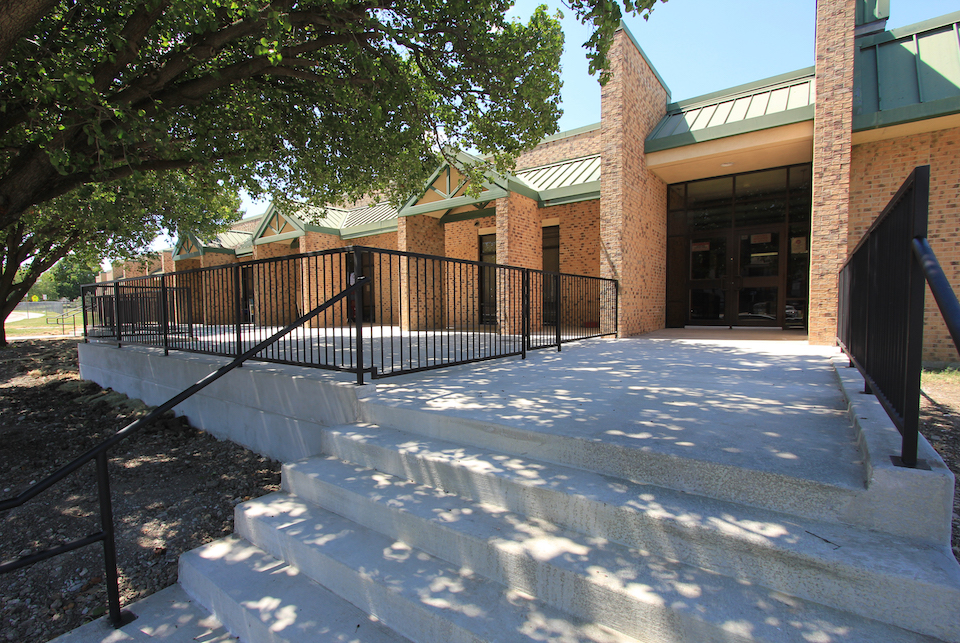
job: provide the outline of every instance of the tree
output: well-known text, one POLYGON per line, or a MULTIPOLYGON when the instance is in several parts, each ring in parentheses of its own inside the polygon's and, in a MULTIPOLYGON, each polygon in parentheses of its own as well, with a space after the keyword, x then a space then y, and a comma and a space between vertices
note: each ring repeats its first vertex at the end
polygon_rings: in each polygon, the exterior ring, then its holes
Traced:
MULTIPOLYGON (((0 229, 11 224, 33 207, 91 182, 104 182, 142 172, 208 165, 257 196, 269 190, 331 202, 379 190, 406 197, 435 166, 437 139, 454 148, 475 148, 505 168, 519 151, 555 131, 558 116, 559 62, 563 41, 559 23, 539 8, 526 25, 506 20, 507 0, 270 0, 95 0, 91 2, 25 0, 0 2, 0 29, 20 13, 43 16, 19 33, 0 69, 0 229)), ((569 5, 584 20, 594 24, 592 69, 602 70, 605 53, 621 15, 619 4, 605 0, 572 0, 569 5)), ((656 0, 626 1, 627 10, 648 12, 656 0)))
MULTIPOLYGON (((42 275, 70 252, 72 260, 81 265, 97 265, 102 258, 120 259, 138 256, 162 230, 191 230, 203 238, 211 235, 239 217, 239 200, 234 191, 210 174, 196 169, 189 171, 172 171, 161 174, 149 173, 107 183, 86 184, 67 194, 33 208, 16 222, 0 232, 0 320, 4 320, 42 275)), ((0 329, 0 346, 6 345, 5 335, 0 329)))
MULTIPOLYGON (((0 0, 0 243, 4 244, 0 278, 0 317, 5 318, 14 297, 66 253, 92 241, 124 245, 122 239, 143 237, 137 213, 164 210, 166 219, 190 218, 191 212, 170 213, 181 201, 154 202, 158 173, 180 171, 183 178, 202 172, 210 196, 245 189, 255 198, 270 193, 301 201, 336 203, 376 192, 401 200, 422 185, 436 165, 438 150, 474 149, 488 156, 497 170, 509 169, 518 153, 555 131, 559 114, 559 60, 564 40, 559 24, 541 6, 526 24, 504 19, 509 0, 89 0, 0 0), (89 221, 103 221, 105 229, 91 231, 75 218, 87 206, 94 208, 89 221), (30 264, 23 281, 16 278, 18 262, 30 264)), ((568 0, 567 6, 596 29, 589 43, 592 70, 604 79, 605 55, 621 16, 621 5, 611 0, 568 0)), ((648 15, 656 0, 624 0, 626 10, 648 15)))
POLYGON ((79 298, 81 294, 80 289, 82 285, 94 282, 98 273, 96 265, 75 254, 69 254, 56 263, 50 271, 54 285, 54 294, 57 299, 68 299, 73 300, 79 298))

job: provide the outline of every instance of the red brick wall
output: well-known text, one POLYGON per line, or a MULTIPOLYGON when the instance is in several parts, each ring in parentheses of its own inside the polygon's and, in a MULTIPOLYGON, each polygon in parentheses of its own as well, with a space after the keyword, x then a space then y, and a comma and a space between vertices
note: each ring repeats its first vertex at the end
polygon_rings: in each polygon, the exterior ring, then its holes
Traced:
MULTIPOLYGON (((200 280, 203 292, 203 315, 204 323, 211 324, 235 324, 238 292, 235 285, 235 275, 233 270, 225 269, 220 269, 200 272, 200 280)), ((201 266, 205 268, 237 264, 238 260, 235 254, 205 252, 200 259, 201 266)))
POLYGON ((617 32, 609 57, 613 77, 603 88, 601 96, 602 126, 602 164, 600 209, 601 275, 620 281, 619 327, 622 337, 663 328, 665 323, 666 221, 666 184, 646 168, 643 147, 644 140, 665 114, 667 93, 627 34, 622 30, 617 32))
MULTIPOLYGON (((401 328, 405 330, 420 330, 440 328, 444 326, 444 286, 443 267, 441 262, 416 258, 404 258, 399 265, 400 284, 401 328)), ((402 251, 443 256, 445 241, 444 228, 439 219, 425 215, 398 218, 397 247, 402 251)))
MULTIPOLYGON (((512 193, 507 197, 496 200, 497 264, 537 269, 542 269, 542 222, 541 212, 536 201, 517 193, 512 193)), ((522 316, 522 291, 520 278, 515 271, 497 270, 497 315, 502 333, 514 334, 521 332, 522 316)), ((531 317, 531 328, 539 328, 539 319, 531 317)))
POLYGON ((560 271, 572 274, 600 277, 600 200, 593 200, 548 207, 541 210, 543 219, 560 218, 560 271))
POLYGON ((855 0, 818 0, 817 5, 816 71, 817 98, 815 108, 812 206, 809 341, 815 344, 834 344, 837 330, 838 272, 846 256, 847 227, 849 211, 850 172, 852 141, 855 0))
MULTIPOLYGON (((928 229, 928 238, 947 277, 956 292, 960 287, 960 144, 960 129, 949 129, 853 146, 850 197, 850 218, 846 249, 851 251, 912 170, 919 165, 931 165, 928 229)), ((925 301, 925 316, 923 360, 937 362, 956 362, 960 360, 931 293, 927 290, 925 301)))
MULTIPOLYGON (((480 285, 480 270, 477 266, 466 264, 452 264, 448 269, 446 277, 446 316, 455 327, 474 327, 479 323, 480 303, 479 297, 480 285)), ((495 227, 496 217, 491 216, 482 218, 445 224, 445 257, 474 261, 479 260, 479 229, 495 227)))
MULTIPOLYGON (((269 326, 283 326, 293 321, 298 317, 302 307, 300 283, 300 265, 295 259, 290 261, 270 262, 253 265, 254 319, 257 324, 269 326)), ((299 242, 292 246, 289 240, 279 242, 254 245, 254 259, 278 258, 300 253, 299 242)))
MULTIPOLYGON (((305 312, 319 305, 346 287, 346 255, 340 253, 306 258, 301 264, 302 297, 305 312)), ((374 321, 393 324, 399 322, 399 311, 391 309, 389 292, 392 284, 394 292, 393 302, 399 301, 399 286, 397 278, 397 262, 395 258, 377 255, 375 259, 373 280, 369 295, 373 309, 374 321)), ((397 246, 397 233, 393 232, 346 240, 337 236, 315 232, 308 232, 301 239, 301 249, 303 254, 346 247, 353 245, 395 250, 397 246)), ((335 306, 308 323, 311 327, 340 326, 350 322, 349 305, 345 302, 335 306)))
POLYGON ((523 154, 518 158, 516 168, 520 169, 539 166, 559 161, 600 153, 601 147, 601 129, 597 129, 546 143, 542 143, 533 149, 523 154))

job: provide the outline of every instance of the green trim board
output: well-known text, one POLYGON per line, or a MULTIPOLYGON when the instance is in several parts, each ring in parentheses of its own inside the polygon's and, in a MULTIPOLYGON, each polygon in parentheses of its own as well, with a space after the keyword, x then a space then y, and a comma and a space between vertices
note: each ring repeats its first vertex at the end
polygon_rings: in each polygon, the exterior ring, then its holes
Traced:
POLYGON ((339 234, 340 238, 345 240, 373 236, 397 231, 398 227, 397 219, 395 219, 390 222, 365 224, 342 229, 339 234))
POLYGON ((293 232, 289 232, 281 234, 258 238, 253 241, 254 245, 262 245, 270 243, 286 241, 297 239, 305 235, 305 231, 297 231, 293 232))
POLYGON ((552 142, 563 139, 598 130, 601 128, 601 122, 565 131, 559 132, 541 139, 540 144, 552 142))
POLYGON ((579 200, 590 200, 581 198, 586 195, 595 194, 599 196, 601 184, 599 180, 586 183, 560 187, 548 190, 541 191, 539 201, 542 206, 549 202, 556 204, 563 202, 571 202, 567 199, 576 198, 579 200))
POLYGON ((579 193, 574 195, 566 196, 559 196, 555 198, 540 201, 540 207, 548 207, 586 201, 599 200, 601 195, 600 190, 591 192, 579 193))
POLYGON ((853 131, 863 131, 935 118, 960 113, 960 96, 937 100, 927 103, 910 105, 889 110, 853 115, 853 131))
POLYGON ((672 94, 670 89, 640 45, 635 37, 623 21, 621 21, 619 29, 625 32, 657 79, 666 92, 668 101, 671 96, 672 94))
POLYGON ((645 154, 694 144, 783 126, 813 120, 815 111, 814 105, 809 105, 804 107, 703 129, 646 141, 644 146, 645 154))
POLYGON ((484 192, 478 197, 473 197, 465 196, 442 200, 411 207, 404 207, 399 211, 398 216, 411 216, 436 212, 444 210, 448 210, 467 205, 481 204, 499 198, 504 198, 509 195, 509 191, 503 187, 499 186, 491 186, 488 190, 484 192))
POLYGON ((881 20, 887 20, 890 16, 890 5, 889 0, 857 0, 855 12, 855 24, 860 25, 867 24, 881 20))
POLYGON ((944 15, 909 25, 867 36, 857 40, 856 45, 860 48, 868 47, 899 39, 923 32, 936 29, 953 23, 960 22, 960 11, 955 11, 944 15))
POLYGON ((450 213, 443 215, 440 219, 441 224, 453 223, 456 222, 496 216, 496 207, 488 208, 480 209, 474 212, 454 213, 450 213))

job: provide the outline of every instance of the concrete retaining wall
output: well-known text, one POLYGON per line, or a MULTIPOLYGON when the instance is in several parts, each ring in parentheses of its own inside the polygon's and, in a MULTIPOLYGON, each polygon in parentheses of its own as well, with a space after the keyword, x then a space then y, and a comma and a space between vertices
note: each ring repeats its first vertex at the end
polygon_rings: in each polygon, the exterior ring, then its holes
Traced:
MULTIPOLYGON (((282 365, 248 362, 175 408, 176 414, 186 416, 192 425, 218 437, 236 442, 259 453, 284 462, 290 462, 321 453, 321 427, 356 422, 358 402, 354 383, 338 380, 336 375, 325 371, 282 365)), ((229 361, 225 358, 174 352, 165 358, 162 350, 143 347, 80 343, 79 351, 81 377, 143 401, 150 405, 159 405, 229 361)))

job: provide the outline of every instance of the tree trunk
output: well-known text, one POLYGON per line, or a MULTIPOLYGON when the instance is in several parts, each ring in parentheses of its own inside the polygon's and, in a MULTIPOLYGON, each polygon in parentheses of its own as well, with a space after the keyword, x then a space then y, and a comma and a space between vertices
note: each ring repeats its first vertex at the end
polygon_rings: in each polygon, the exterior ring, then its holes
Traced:
POLYGON ((0 61, 4 61, 19 38, 26 32, 56 4, 56 0, 0 0, 0 61))

